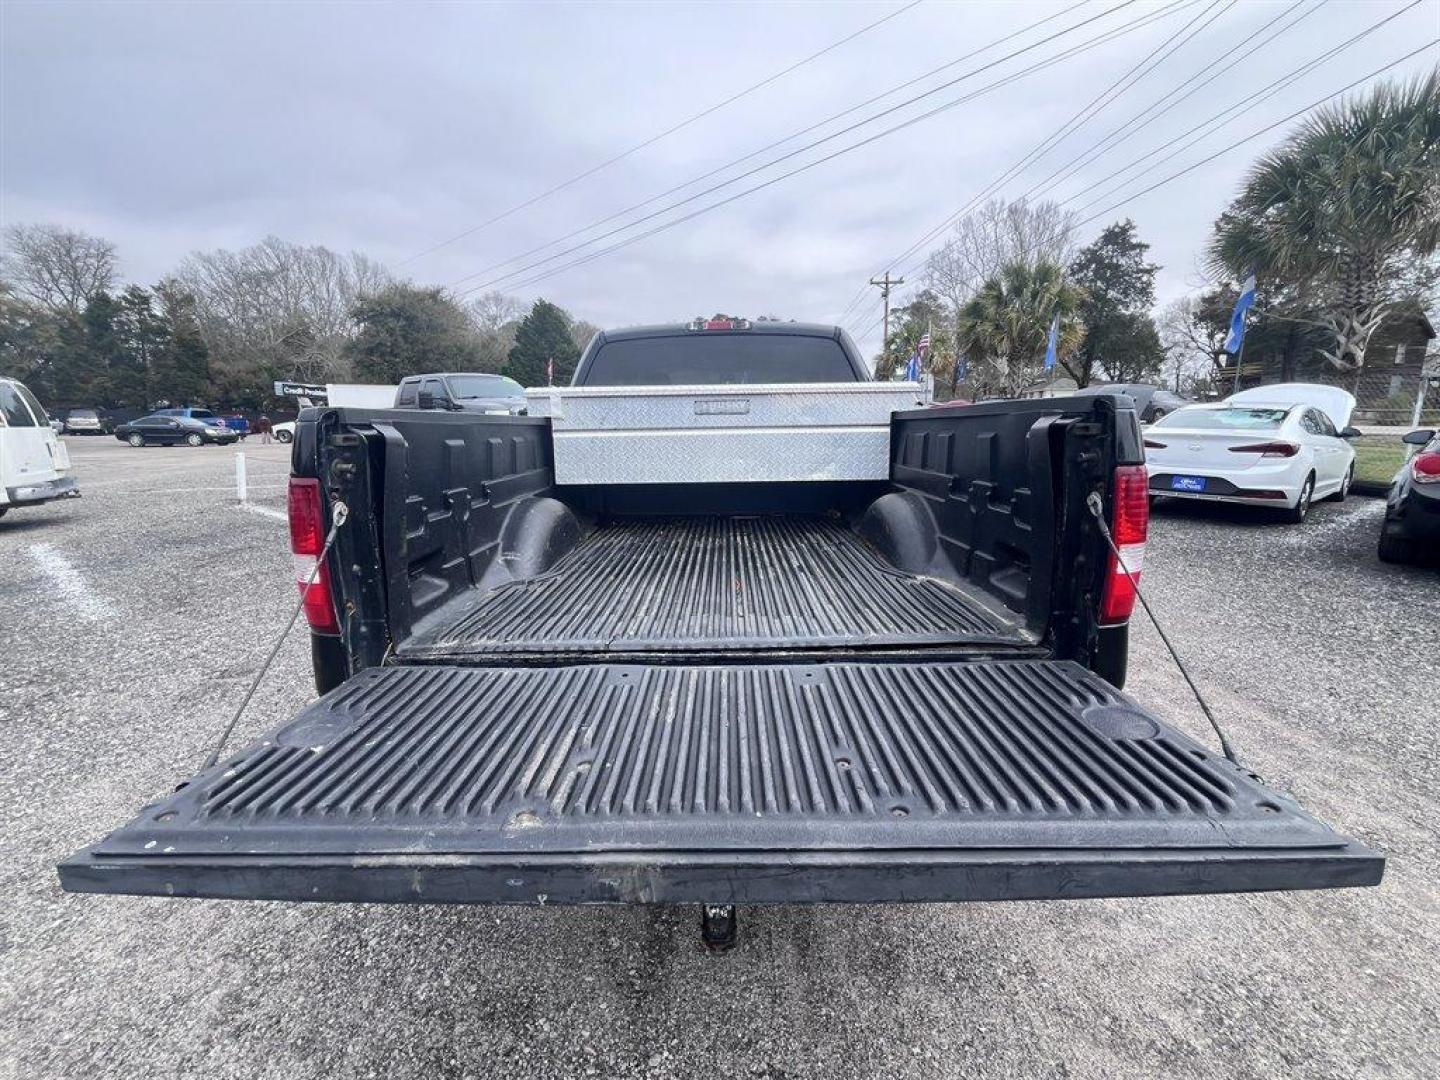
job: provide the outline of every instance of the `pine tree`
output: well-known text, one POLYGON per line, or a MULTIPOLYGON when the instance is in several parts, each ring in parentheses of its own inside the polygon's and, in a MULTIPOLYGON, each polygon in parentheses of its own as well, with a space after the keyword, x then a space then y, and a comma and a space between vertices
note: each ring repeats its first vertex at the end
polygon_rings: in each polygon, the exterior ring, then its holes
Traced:
POLYGON ((572 336, 569 316, 559 306, 539 298, 517 328, 515 342, 501 373, 528 387, 547 385, 547 363, 553 360, 555 385, 561 385, 569 383, 578 362, 580 352, 572 336))
POLYGON ((155 289, 155 297, 160 301, 160 312, 156 324, 150 376, 152 400, 166 399, 178 404, 209 403, 213 392, 209 351, 201 334, 194 296, 173 280, 161 282, 155 289))
POLYGON ((345 354, 352 360, 357 377, 384 383, 396 383, 406 376, 429 372, 483 370, 480 337, 462 309, 440 289, 396 284, 358 301, 350 312, 359 326, 359 333, 345 346, 345 354))
POLYGON ((1164 358, 1156 329, 1147 311, 1154 302, 1154 279, 1159 267, 1144 260, 1149 245, 1137 239, 1135 224, 1129 219, 1109 225, 1093 243, 1081 249, 1069 268, 1070 277, 1085 293, 1080 312, 1086 333, 1078 349, 1060 363, 1081 388, 1087 386, 1099 370, 1115 381, 1139 381, 1158 372, 1164 358))

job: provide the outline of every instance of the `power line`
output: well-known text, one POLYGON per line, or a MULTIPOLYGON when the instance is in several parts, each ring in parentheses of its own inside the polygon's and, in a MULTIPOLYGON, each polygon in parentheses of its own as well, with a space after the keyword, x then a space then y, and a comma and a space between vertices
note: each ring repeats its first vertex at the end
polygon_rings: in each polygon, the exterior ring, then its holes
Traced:
MULTIPOLYGON (((929 239, 947 227, 952 222, 1029 165, 1038 160, 1105 109, 1141 78, 1187 41, 1199 34, 1199 29, 1186 38, 1186 33, 1197 21, 1216 9, 1221 0, 1213 0, 1210 5, 1173 35, 1164 41, 1092 99, 1068 120, 1045 138, 956 211, 888 262, 891 266, 906 258, 929 239)), ((862 287, 836 318, 842 323, 864 293, 862 287)), ((1234 5, 1232 0, 1225 10, 1234 5)))
MULTIPOLYGON (((974 76, 1118 11, 1137 2, 1137 0, 1124 0, 1113 7, 965 73, 924 92, 761 164, 719 183, 690 195, 573 246, 463 290, 462 295, 495 285, 509 278, 526 274, 546 264, 566 257, 741 181, 806 152, 919 102, 974 76)), ((1181 7, 1200 2, 1202 0, 1172 0, 1169 6, 1156 15, 1147 16, 1127 26, 1132 29, 1181 7)), ((451 288, 478 275, 481 271, 451 283, 451 288)), ((944 107, 952 107, 969 98, 963 97, 944 107)), ((1128 32, 1125 26, 1105 33, 1128 32)), ((893 131, 917 121, 913 120, 888 130, 893 131)), ((924 119, 934 113, 928 113, 916 119, 924 119)), ((514 260, 507 260, 497 265, 503 265, 514 260)), ((590 231, 588 227, 578 232, 590 231)), ((536 250, 553 245, 547 244, 536 250)), ((1064 56, 1053 58, 1049 62, 1064 56)))
MULTIPOLYGON (((1154 20, 1156 16, 1146 16, 1118 28, 1110 30, 1021 70, 1002 77, 995 81, 810 162, 675 219, 561 266, 509 286, 513 288, 523 287, 573 267, 583 264, 732 202, 874 142, 886 136, 914 125, 1041 69, 1093 47, 1129 33, 1154 20)), ((619 228, 529 265, 463 290, 461 296, 468 294, 520 275, 573 253, 704 196, 769 166, 763 166, 706 191, 697 193, 619 228)), ((1136 0, 1126 0, 1121 4, 1045 40, 1050 40, 1131 4, 1136 0)), ((1169 14, 1200 2, 1200 0, 1176 0, 1162 13, 1169 14)), ((770 163, 791 157, 835 136, 830 136, 770 163)), ((1036 45, 1030 45, 1013 55, 1032 49, 1036 45)), ((852 130, 862 124, 857 124, 845 130, 852 130)), ((985 67, 995 66, 997 61, 985 67)))
POLYGON ((403 266, 468 237, 577 183, 681 130, 788 75, 853 40, 916 7, 923 0, 910 0, 910 2, 806 57, 686 119, 574 176, 464 231, 431 246, 401 261, 398 265, 403 266))
MULTIPOLYGON (((1197 137, 1163 158, 1150 163, 1151 168, 1170 160, 1204 138, 1230 123, 1254 107, 1258 99, 1287 87, 1326 61, 1332 58, 1419 4, 1424 0, 1412 0, 1407 4, 1355 34, 1348 39, 1332 47, 1216 114, 1174 137, 1160 146, 1149 151, 1063 200, 1058 205, 1065 205, 1133 168, 1197 131, 1218 124, 1213 130, 1197 137)), ((1211 77, 1192 87, 1182 96, 1151 116, 1119 141, 1123 142, 1158 119, 1165 112, 1249 55, 1266 45, 1271 38, 1257 38, 1251 47, 1236 56, 1230 65, 1215 70, 1211 77)), ((907 253, 914 250, 979 201, 984 196, 983 192, 945 220, 940 226, 926 234, 908 249, 907 253)), ((1131 182, 1127 180, 1113 187, 1104 195, 1081 206, 1079 211, 1083 212, 1131 182)), ((1027 199, 1048 184, 1057 174, 1053 172, 1050 177, 1033 186, 1022 195, 1020 199, 1027 199)), ((1284 18, 1305 0, 1299 0, 1296 4, 1259 29, 1261 35, 1278 21, 1284 18)), ((1147 109, 1107 136, 1096 146, 1102 146, 1118 132, 1123 130, 1151 110, 1147 109)), ((1288 30, 1319 8, 1318 4, 1276 33, 1288 30)), ((1192 76, 1153 104, 1159 104, 1191 82, 1197 76, 1192 76)), ((1092 155, 1093 147, 1058 171, 1064 171, 1077 160, 1087 157, 1092 161, 1101 155, 1092 155)), ((912 273, 921 263, 913 263, 902 267, 902 273, 912 273)))
MULTIPOLYGON (((1440 36, 1279 119, 1264 126, 1138 191, 1130 193, 1104 209, 1077 221, 1073 227, 1077 228, 1108 216, 1124 206, 1219 158, 1245 144, 1295 119, 1367 82, 1375 77, 1440 44, 1440 36)), ((1055 239, 1057 234, 1053 234, 1027 249, 1027 253, 1038 250, 1055 239)))
POLYGON ((1066 15, 1093 0, 1079 0, 1071 6, 1010 33, 921 74, 750 152, 631 205, 523 252, 483 267, 451 282, 452 287, 524 259, 644 208, 660 200, 718 175, 830 124, 1015 38, 1066 15))
POLYGON ((1273 27, 1303 5, 1307 0, 1296 0, 1293 4, 1248 37, 1244 50, 1239 52, 1227 51, 1231 56, 1230 62, 1220 67, 1209 65, 1197 71, 1170 91, 1111 132, 1088 150, 1072 159, 1032 188, 1028 194, 1042 195, 1129 137, 1125 133, 1128 129, 1131 135, 1149 125, 1282 34, 1287 32, 1322 8, 1328 0, 1319 0, 1287 24, 1264 36, 1273 27))
MULTIPOLYGON (((1324 63, 1424 1, 1412 0, 1408 4, 1349 38, 1245 97, 1208 119, 1179 134, 1128 163, 1121 168, 1075 192, 1066 201, 1073 201, 1158 154, 1203 128, 1213 125, 1234 111, 1235 115, 1221 122, 1216 130, 1253 108, 1259 99, 1288 87, 1324 63)), ((1165 163, 1215 132, 1209 130, 1164 157, 1149 163, 1151 168, 1165 163)), ((1081 212, 1132 182, 1133 178, 1116 185, 1100 196, 1080 208, 1081 212)))
MULTIPOLYGON (((1181 37, 1194 23, 1213 11, 1217 4, 1213 3, 1178 32, 1158 47, 1077 113, 1064 125, 999 177, 938 225, 930 230, 889 262, 899 263, 988 195, 998 191, 1003 184, 1043 157, 1086 123, 1095 117, 1122 94, 1205 28, 1209 22, 1187 37, 1181 37)), ((1222 10, 1214 14, 1211 21, 1235 5, 1233 0, 1222 10)))

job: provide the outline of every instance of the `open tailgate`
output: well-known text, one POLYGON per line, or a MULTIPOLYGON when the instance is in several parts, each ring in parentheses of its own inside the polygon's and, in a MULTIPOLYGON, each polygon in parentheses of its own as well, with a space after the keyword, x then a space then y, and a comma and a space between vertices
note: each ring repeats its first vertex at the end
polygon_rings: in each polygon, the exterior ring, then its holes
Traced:
POLYGON ((1007 661, 984 663, 522 668, 394 667, 363 671, 267 738, 203 772, 58 869, 68 891, 157 895, 349 901, 524 903, 923 901, 1150 895, 1374 885, 1381 879, 1384 859, 1306 815, 1292 800, 1153 717, 1097 677, 1069 662, 1007 661))

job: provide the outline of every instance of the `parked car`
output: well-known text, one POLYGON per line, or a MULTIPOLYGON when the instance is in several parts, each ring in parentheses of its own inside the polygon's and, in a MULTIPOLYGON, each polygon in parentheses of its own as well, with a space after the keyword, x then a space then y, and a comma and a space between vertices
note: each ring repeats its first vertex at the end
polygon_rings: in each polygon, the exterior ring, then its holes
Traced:
POLYGON ((1394 563, 1413 562, 1421 555, 1440 553, 1440 430, 1420 429, 1406 434, 1401 441, 1421 449, 1397 472, 1387 496, 1386 509, 1378 545, 1378 556, 1382 561, 1394 563))
POLYGON ((64 433, 76 435, 101 435, 109 433, 110 427, 103 416, 97 410, 82 408, 69 410, 64 420, 64 433))
POLYGON ((1345 499, 1353 479, 1355 453, 1348 441, 1360 433, 1347 425, 1356 400, 1347 392, 1335 387, 1306 384, 1281 384, 1240 392, 1217 404, 1190 404, 1158 419, 1145 433, 1150 495, 1266 506, 1280 509, 1291 523, 1303 522, 1315 498, 1345 499))
POLYGON ((236 413, 220 418, 221 425, 234 432, 243 440, 248 435, 252 433, 252 429, 248 419, 242 415, 236 413))
POLYGON ((409 377, 401 381, 395 393, 394 407, 474 412, 495 415, 525 415, 527 410, 524 389, 514 380, 501 375, 481 373, 439 373, 409 377))
POLYGON ((178 407, 154 410, 151 416, 181 417, 198 420, 217 427, 225 426, 224 419, 211 409, 194 407, 178 407))
POLYGON ((1147 384, 1112 383, 1087 387, 1077 391, 1077 395, 1084 396, 1112 393, 1124 394, 1132 400, 1142 423, 1149 424, 1180 408, 1192 403, 1190 400, 1163 388, 1147 384))
POLYGON ((80 490, 73 474, 67 448, 58 438, 48 415, 30 390, 17 380, 0 377, 0 517, 14 507, 37 505, 54 499, 79 497, 80 490))
POLYGON ((116 438, 134 447, 149 445, 176 445, 182 443, 192 446, 207 444, 231 445, 239 440, 239 434, 215 423, 193 418, 165 413, 151 415, 116 426, 114 433, 116 438))
POLYGON ((653 327, 595 336, 570 386, 531 392, 530 416, 458 411, 331 409, 302 412, 287 502, 292 544, 319 689, 340 688, 249 747, 235 748, 118 829, 95 822, 96 842, 59 866, 65 890, 162 896, 357 902, 701 904, 702 940, 713 948, 733 942, 736 904, 997 900, 1229 892, 1377 884, 1385 857, 1331 831, 1282 793, 1121 693, 1135 580, 1111 551, 1097 516, 1138 573, 1149 520, 1139 422, 1122 398, 1068 397, 943 409, 914 408, 912 384, 871 381, 863 356, 835 326, 705 321, 701 328, 653 327))
POLYGON ((293 441, 296 428, 296 421, 284 421, 272 424, 272 435, 277 442, 287 444, 293 441))

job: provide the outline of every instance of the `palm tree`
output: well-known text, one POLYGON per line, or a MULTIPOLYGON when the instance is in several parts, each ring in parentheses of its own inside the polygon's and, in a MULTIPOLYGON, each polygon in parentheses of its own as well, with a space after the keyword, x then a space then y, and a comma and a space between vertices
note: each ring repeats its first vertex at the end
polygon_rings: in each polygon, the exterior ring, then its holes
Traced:
POLYGON ((984 389, 1002 389, 1014 395, 1035 381, 1039 374, 1047 346, 1049 328, 1056 313, 1062 317, 1058 351, 1066 354, 1078 346, 1085 332, 1077 315, 1085 294, 1067 278, 1063 266, 1044 259, 1032 266, 1021 261, 1009 264, 981 285, 973 298, 962 308, 959 320, 959 346, 974 365, 990 377, 978 376, 976 380, 984 389))
POLYGON ((1432 254, 1440 241, 1440 72, 1406 83, 1385 83, 1363 98, 1316 110, 1280 147, 1261 158, 1252 169, 1240 194, 1218 221, 1208 252, 1212 269, 1242 277, 1252 266, 1260 276, 1295 284, 1319 294, 1332 343, 1322 354, 1339 370, 1357 372, 1363 367, 1370 336, 1398 300, 1393 287, 1407 258, 1432 254))

